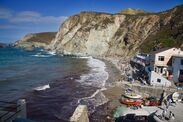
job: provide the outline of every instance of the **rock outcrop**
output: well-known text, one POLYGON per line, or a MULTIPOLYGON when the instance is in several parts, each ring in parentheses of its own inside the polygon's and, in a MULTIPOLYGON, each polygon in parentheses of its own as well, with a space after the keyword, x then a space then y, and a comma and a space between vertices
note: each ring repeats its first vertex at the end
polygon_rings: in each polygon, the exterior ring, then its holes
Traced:
POLYGON ((30 50, 34 48, 46 48, 55 37, 56 33, 57 32, 44 32, 40 33, 34 33, 28 34, 20 40, 18 40, 15 44, 16 47, 20 47, 30 50))
POLYGON ((181 5, 175 8, 168 11, 157 13, 147 13, 140 10, 135 12, 135 10, 129 9, 117 14, 113 14, 92 12, 81 12, 80 14, 69 17, 62 25, 59 30, 56 36, 52 41, 48 48, 55 50, 60 53, 68 54, 83 55, 88 55, 104 57, 124 56, 130 56, 134 54, 140 50, 139 46, 140 47, 145 50, 143 47, 146 47, 146 43, 152 42, 151 38, 156 37, 158 33, 160 33, 165 28, 169 29, 169 26, 172 27, 172 31, 175 32, 174 37, 182 39, 182 28, 183 24, 182 18, 183 10, 181 5), (181 18, 181 20, 178 19, 181 18))
POLYGON ((183 5, 179 6, 178 6, 170 10, 163 12, 159 13, 158 16, 160 16, 160 25, 159 23, 160 28, 153 34, 149 35, 148 38, 144 41, 143 42, 139 48, 141 50, 145 52, 150 52, 148 51, 159 49, 157 48, 170 47, 175 47, 183 49, 183 5))
POLYGON ((4 48, 8 46, 8 45, 4 43, 0 43, 0 48, 4 48))

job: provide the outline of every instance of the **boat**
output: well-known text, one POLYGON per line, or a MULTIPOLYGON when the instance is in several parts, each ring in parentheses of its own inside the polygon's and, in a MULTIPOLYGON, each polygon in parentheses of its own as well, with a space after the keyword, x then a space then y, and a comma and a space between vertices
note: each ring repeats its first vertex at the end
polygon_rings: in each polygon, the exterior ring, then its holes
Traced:
POLYGON ((118 106, 114 114, 113 115, 115 119, 115 122, 148 122, 149 117, 150 113, 144 109, 142 108, 127 107, 120 105, 122 106, 118 106))
POLYGON ((136 94, 136 93, 131 92, 129 93, 125 93, 125 94, 121 96, 120 100, 119 100, 121 104, 130 105, 141 105, 143 103, 143 99, 142 99, 141 95, 136 94))
POLYGON ((175 102, 179 101, 179 98, 180 96, 178 92, 174 92, 172 95, 172 99, 174 103, 175 102))
POLYGON ((144 100, 144 105, 149 106, 159 106, 160 104, 160 102, 158 98, 154 96, 151 96, 147 98, 144 100))

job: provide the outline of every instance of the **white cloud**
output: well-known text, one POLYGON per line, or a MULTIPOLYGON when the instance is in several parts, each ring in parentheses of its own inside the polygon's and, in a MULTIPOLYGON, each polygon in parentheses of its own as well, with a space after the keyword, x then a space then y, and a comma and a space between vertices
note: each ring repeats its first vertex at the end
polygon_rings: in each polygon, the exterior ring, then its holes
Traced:
POLYGON ((1 40, 10 41, 14 41, 20 38, 24 35, 28 33, 40 32, 57 31, 61 23, 62 23, 68 18, 65 16, 54 16, 42 15, 41 13, 34 11, 26 11, 18 12, 12 11, 8 9, 0 8, 0 20, 3 19, 3 21, 0 21, 0 38, 1 40))
POLYGON ((53 23, 61 23, 67 19, 67 17, 63 16, 57 16, 59 17, 53 16, 44 16, 37 12, 33 11, 26 11, 18 13, 13 17, 8 20, 12 23, 50 23, 48 24, 53 23))
POLYGON ((33 11, 22 11, 24 12, 17 13, 16 16, 19 17, 40 17, 41 16, 40 13, 33 11))
POLYGON ((66 16, 44 16, 39 13, 40 12, 32 11, 26 11, 18 12, 16 13, 11 11, 11 10, 3 8, 0 8, 0 19, 6 19, 7 21, 6 25, 0 25, 0 28, 3 29, 12 28, 10 27, 15 28, 19 27, 16 25, 19 24, 19 26, 28 24, 29 25, 40 24, 44 25, 49 24, 49 25, 54 24, 54 25, 56 24, 60 24, 64 22, 67 18, 66 16), (7 25, 8 24, 10 25, 7 25))
POLYGON ((9 9, 1 8, 0 9, 0 19, 7 19, 11 17, 12 17, 12 13, 9 9))
POLYGON ((48 24, 53 23, 61 23, 67 19, 67 17, 63 16, 57 16, 59 17, 53 16, 44 16, 37 12, 33 11, 24 11, 19 13, 18 13, 11 18, 10 17, 9 22, 14 23, 43 23, 41 24, 50 23, 48 24))
POLYGON ((11 24, 4 24, 2 25, 1 23, 0 28, 1 29, 5 30, 8 29, 28 29, 28 27, 24 26, 15 25, 11 24))

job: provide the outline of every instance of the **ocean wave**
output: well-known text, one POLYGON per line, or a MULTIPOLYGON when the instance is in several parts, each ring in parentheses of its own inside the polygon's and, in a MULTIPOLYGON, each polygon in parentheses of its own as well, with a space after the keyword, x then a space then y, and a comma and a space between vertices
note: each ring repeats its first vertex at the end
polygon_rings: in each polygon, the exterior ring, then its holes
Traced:
POLYGON ((40 54, 36 54, 31 56, 38 57, 50 57, 52 55, 44 55, 40 54))
POLYGON ((47 51, 47 54, 52 55, 56 55, 56 51, 47 51))
POLYGON ((79 58, 84 59, 92 59, 92 56, 79 56, 79 58))
POLYGON ((87 61, 87 64, 91 69, 90 73, 81 75, 79 80, 76 81, 79 82, 85 85, 90 86, 102 88, 106 87, 105 86, 106 81, 108 78, 108 72, 106 72, 106 66, 104 62, 97 59, 95 59, 91 57, 89 57, 87 61))
POLYGON ((42 52, 46 51, 44 49, 40 49, 41 53, 42 52))
POLYGON ((102 105, 108 102, 109 101, 108 98, 106 98, 102 91, 106 89, 98 89, 97 91, 96 89, 96 93, 95 91, 91 96, 82 98, 78 100, 78 104, 83 104, 88 106, 89 112, 90 114, 94 112, 97 107, 102 105))
POLYGON ((78 100, 78 104, 84 104, 88 106, 89 108, 89 112, 92 113, 95 111, 95 108, 108 102, 108 100, 105 96, 102 91, 106 90, 105 86, 108 78, 108 72, 106 72, 106 66, 104 62, 100 60, 92 58, 93 57, 87 57, 87 64, 91 69, 91 71, 87 74, 85 74, 81 75, 79 80, 76 81, 79 82, 83 85, 95 87, 99 88, 90 96, 86 97, 85 97, 78 100))
POLYGON ((39 57, 49 57, 53 55, 48 54, 44 54, 40 52, 38 53, 34 54, 36 55, 32 55, 30 56, 39 57))
POLYGON ((40 91, 45 90, 50 88, 50 85, 48 84, 46 85, 45 85, 34 88, 35 91, 40 91))

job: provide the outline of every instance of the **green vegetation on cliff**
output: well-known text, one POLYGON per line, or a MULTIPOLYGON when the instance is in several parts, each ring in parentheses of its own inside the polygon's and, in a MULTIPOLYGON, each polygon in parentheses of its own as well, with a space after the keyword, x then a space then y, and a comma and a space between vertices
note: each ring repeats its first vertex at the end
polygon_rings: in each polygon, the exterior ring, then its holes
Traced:
POLYGON ((27 42, 36 42, 48 44, 52 41, 51 40, 55 38, 56 32, 44 32, 42 33, 35 33, 33 37, 32 35, 32 38, 28 39, 27 42))
POLYGON ((160 25, 160 30, 156 32, 157 33, 151 35, 142 43, 140 47, 139 47, 141 51, 149 53, 147 52, 149 52, 156 49, 166 47, 175 47, 183 49, 183 4, 182 6, 178 6, 175 8, 171 10, 170 10, 166 13, 161 13, 159 14, 161 18, 161 22, 165 20, 164 19, 165 17, 169 17, 171 18, 169 22, 165 25, 160 25))
POLYGON ((51 41, 55 38, 56 34, 56 32, 42 32, 40 33, 32 33, 28 34, 20 40, 18 40, 15 44, 16 47, 29 48, 31 49, 35 47, 39 47, 44 48, 51 43, 51 41))

